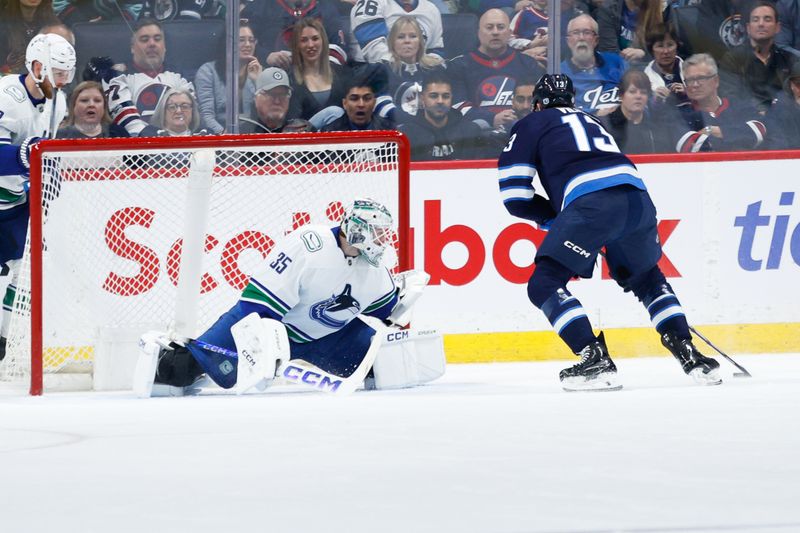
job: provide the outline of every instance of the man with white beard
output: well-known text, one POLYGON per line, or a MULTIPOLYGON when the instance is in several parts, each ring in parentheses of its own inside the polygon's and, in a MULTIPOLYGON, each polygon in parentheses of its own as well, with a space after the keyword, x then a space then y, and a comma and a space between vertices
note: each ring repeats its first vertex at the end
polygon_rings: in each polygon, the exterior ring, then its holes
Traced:
POLYGON ((582 14, 570 20, 567 29, 567 44, 571 52, 571 57, 561 62, 561 72, 568 75, 573 81, 576 92, 575 107, 584 111, 601 115, 611 111, 620 104, 618 86, 624 73, 628 68, 627 63, 617 54, 606 52, 597 52, 598 36, 598 24, 590 15, 582 14))

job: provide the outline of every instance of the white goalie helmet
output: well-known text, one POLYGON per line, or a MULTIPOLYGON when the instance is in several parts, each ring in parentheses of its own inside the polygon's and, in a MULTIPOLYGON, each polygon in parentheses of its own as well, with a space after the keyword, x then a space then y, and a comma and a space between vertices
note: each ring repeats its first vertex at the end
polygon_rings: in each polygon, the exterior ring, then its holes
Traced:
POLYGON ((34 75, 36 83, 42 83, 46 76, 50 81, 56 87, 55 71, 61 71, 65 76, 63 85, 70 83, 74 77, 76 62, 76 55, 73 46, 65 39, 59 35, 53 34, 40 34, 33 37, 26 50, 26 66, 29 72, 33 75, 33 62, 37 61, 43 64, 39 79, 34 75))
POLYGON ((373 266, 378 266, 387 247, 392 245, 394 236, 393 223, 393 217, 387 208, 377 201, 367 198, 357 199, 346 208, 341 225, 341 230, 349 244, 359 250, 362 256, 373 266))

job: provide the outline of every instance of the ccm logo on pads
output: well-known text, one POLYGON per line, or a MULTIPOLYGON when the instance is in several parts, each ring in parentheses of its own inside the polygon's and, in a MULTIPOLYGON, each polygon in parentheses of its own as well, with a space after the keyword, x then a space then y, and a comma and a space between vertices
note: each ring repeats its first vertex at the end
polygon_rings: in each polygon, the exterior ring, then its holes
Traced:
POLYGON ((591 255, 590 253, 579 246, 575 244, 568 240, 563 243, 565 247, 566 247, 577 253, 583 257, 589 258, 591 255))

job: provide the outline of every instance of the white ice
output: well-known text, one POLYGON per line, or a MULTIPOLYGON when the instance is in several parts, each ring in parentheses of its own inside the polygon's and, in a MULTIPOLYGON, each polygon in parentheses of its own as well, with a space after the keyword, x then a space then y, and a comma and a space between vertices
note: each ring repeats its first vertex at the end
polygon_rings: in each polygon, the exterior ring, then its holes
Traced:
POLYGON ((372 532, 785 532, 800 530, 800 354, 735 357, 755 377, 733 378, 730 365, 723 361, 723 386, 696 387, 671 358, 619 359, 618 365, 625 388, 621 392, 567 393, 560 390, 556 373, 566 362, 451 365, 445 377, 428 386, 406 391, 360 392, 344 399, 295 389, 241 397, 217 394, 186 398, 136 399, 125 393, 60 393, 36 398, 0 393, 0 532, 372 532))

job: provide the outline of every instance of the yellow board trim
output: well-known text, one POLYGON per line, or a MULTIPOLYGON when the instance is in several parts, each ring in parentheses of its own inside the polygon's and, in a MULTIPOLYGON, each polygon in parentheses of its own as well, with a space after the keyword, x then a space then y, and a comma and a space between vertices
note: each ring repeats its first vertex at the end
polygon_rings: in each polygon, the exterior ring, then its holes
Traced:
MULTIPOLYGON (((569 359, 574 357, 560 338, 553 331, 464 334, 444 334, 444 344, 447 361, 452 363, 505 362, 569 359)), ((748 324, 696 326, 697 330, 723 351, 730 355, 740 353, 783 353, 800 351, 800 323, 777 323, 773 324, 748 324)), ((636 328, 605 329, 606 342, 613 357, 627 357, 668 355, 666 349, 661 346, 659 338, 655 331, 649 328, 636 328)), ((709 355, 714 355, 715 351, 699 339, 695 339, 698 348, 709 355)))

